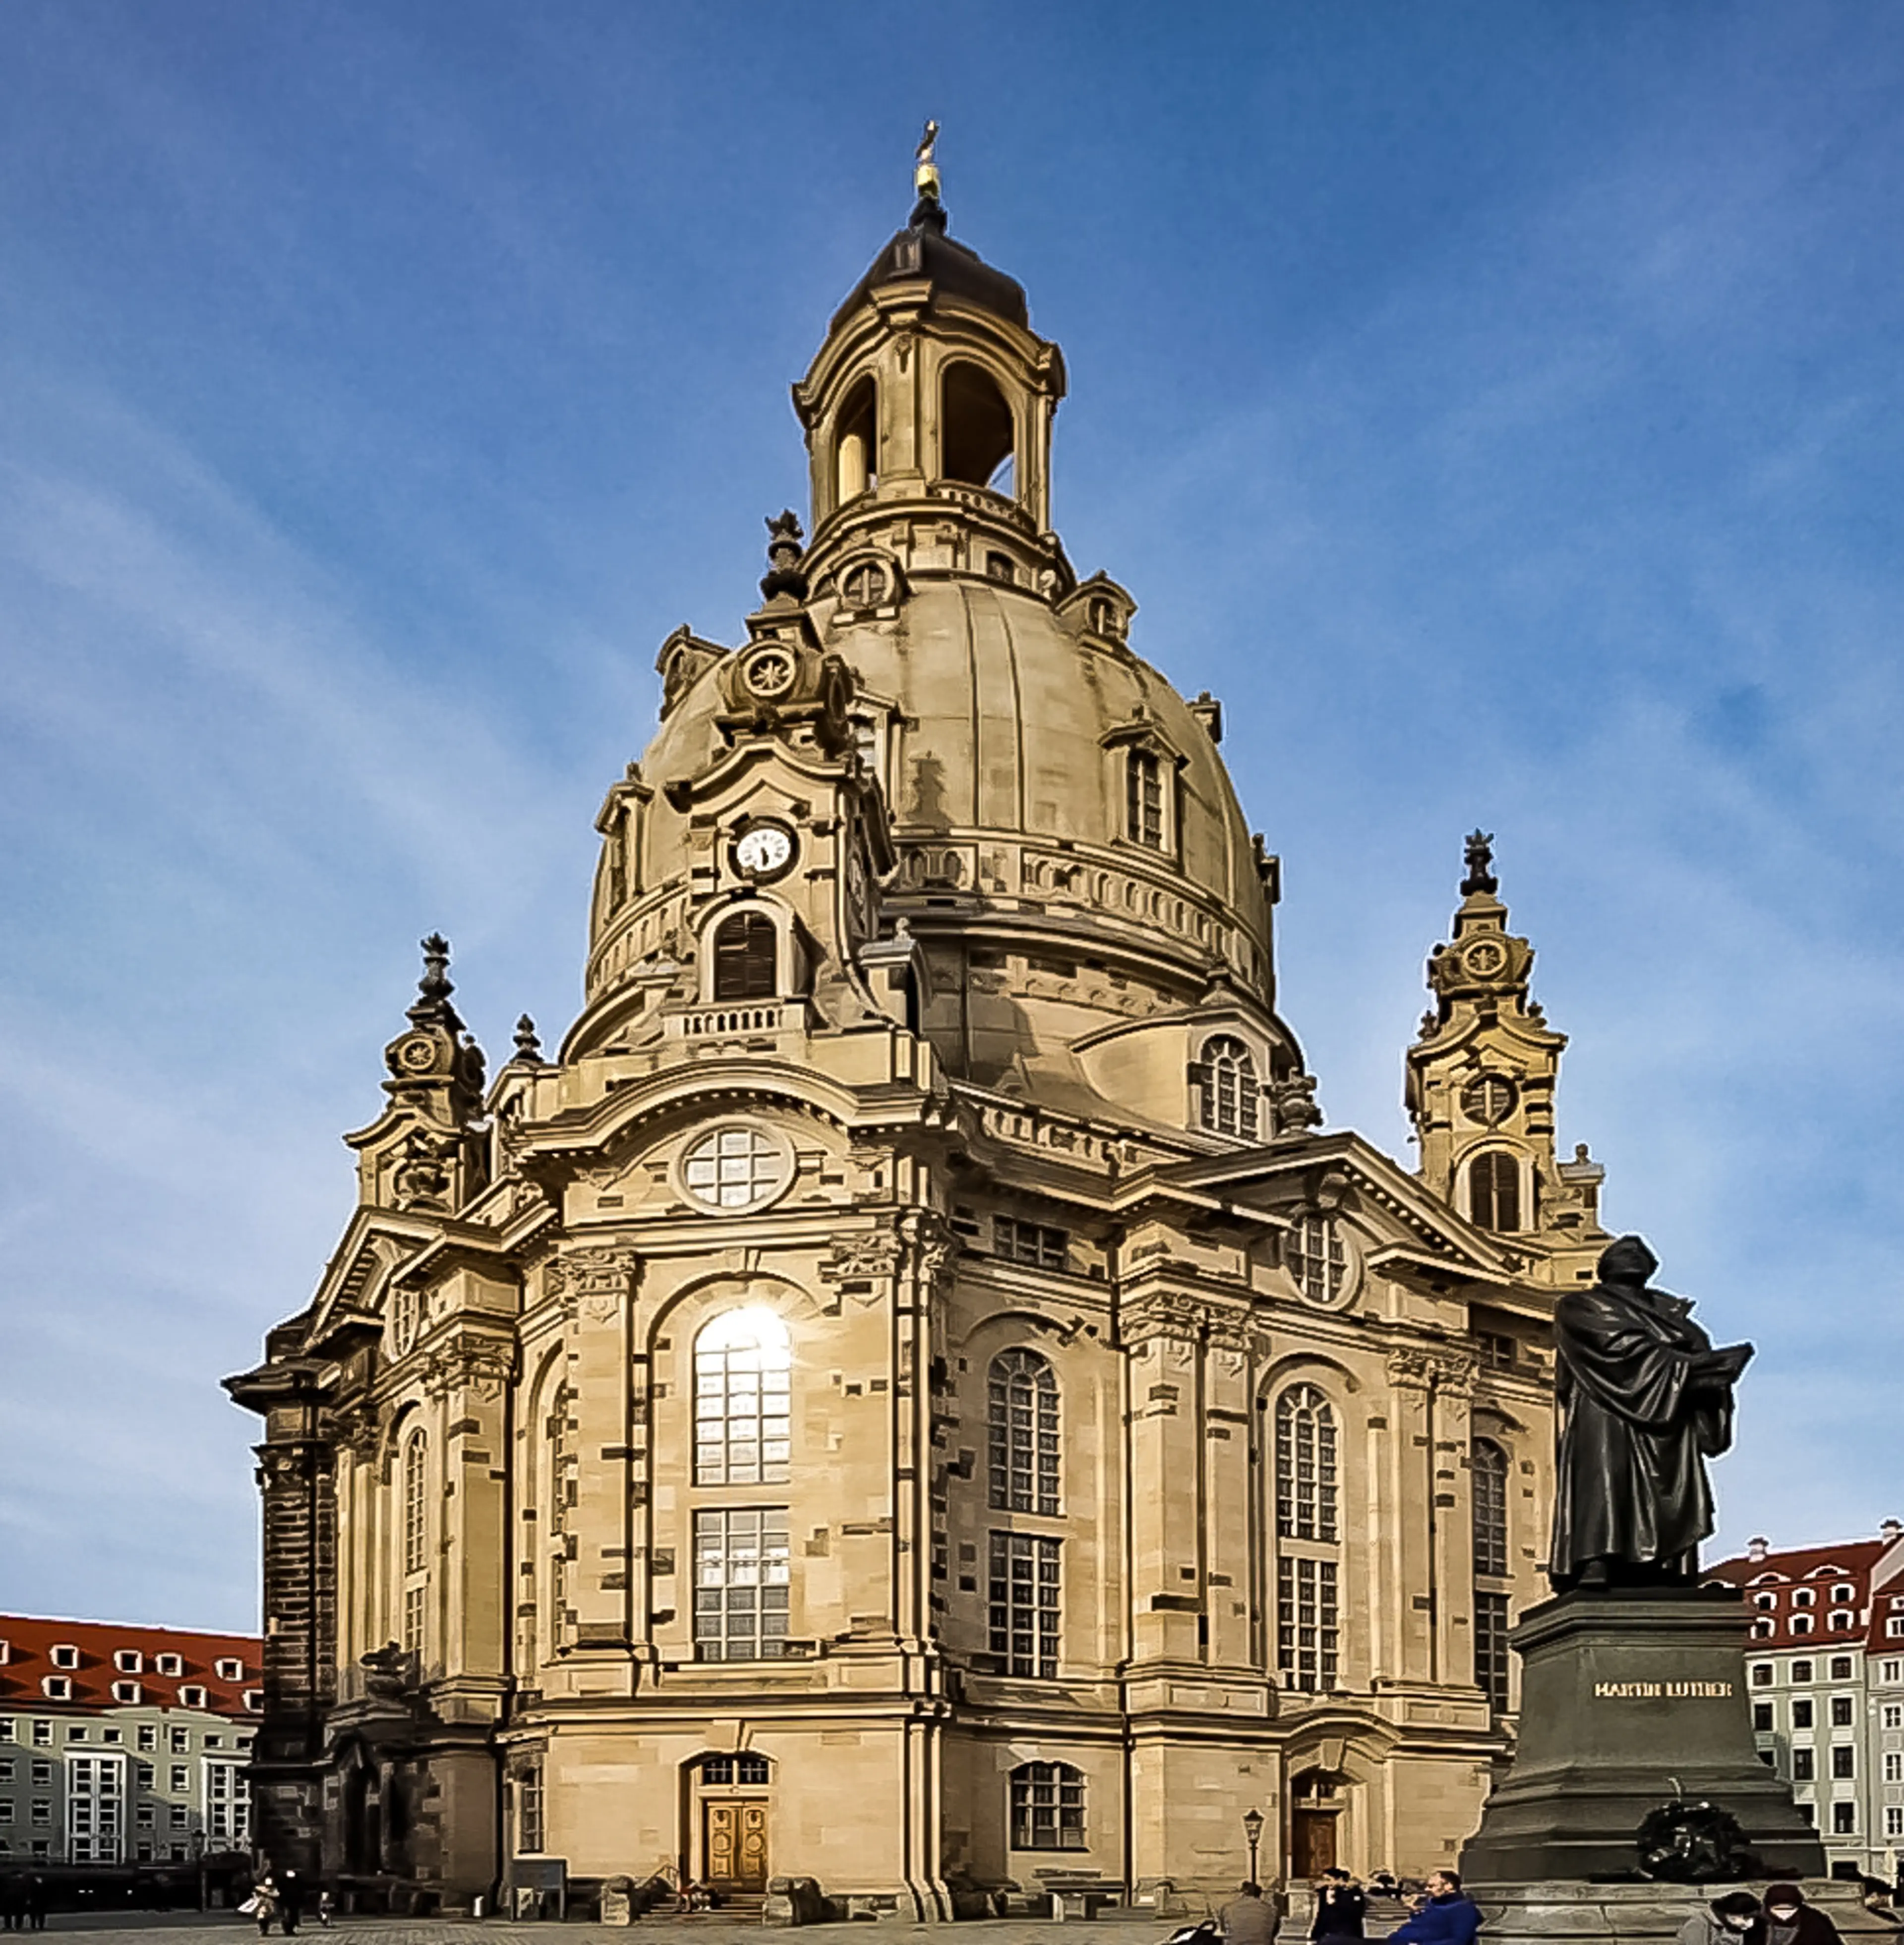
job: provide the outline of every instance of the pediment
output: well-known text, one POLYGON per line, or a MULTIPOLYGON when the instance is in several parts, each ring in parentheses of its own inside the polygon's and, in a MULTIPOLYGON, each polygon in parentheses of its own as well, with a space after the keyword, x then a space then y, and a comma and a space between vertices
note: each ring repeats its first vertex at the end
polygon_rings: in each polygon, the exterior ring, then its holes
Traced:
POLYGON ((439 1226, 425 1219, 414 1219, 381 1209, 360 1209, 354 1217, 316 1292, 307 1340, 314 1345, 347 1325, 380 1329, 392 1275, 436 1238, 439 1226))

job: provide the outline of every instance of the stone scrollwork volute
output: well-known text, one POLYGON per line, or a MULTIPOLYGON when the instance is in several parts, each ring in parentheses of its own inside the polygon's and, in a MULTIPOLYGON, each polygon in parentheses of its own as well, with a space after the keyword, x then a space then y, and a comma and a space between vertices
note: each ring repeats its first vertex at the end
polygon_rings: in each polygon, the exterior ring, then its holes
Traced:
POLYGON ((609 1247, 590 1247, 569 1251, 546 1274, 563 1294, 569 1318, 599 1325, 614 1321, 632 1293, 639 1271, 639 1258, 633 1250, 609 1247))
POLYGON ((465 1338, 449 1344, 431 1358, 427 1376, 427 1389, 437 1398, 458 1389, 471 1393, 483 1403, 493 1404, 499 1401, 505 1387, 514 1376, 515 1361, 513 1345, 506 1340, 465 1338))
POLYGON ((1387 1361, 1387 1376, 1391 1386, 1423 1390, 1432 1389, 1444 1394, 1465 1395, 1472 1392, 1477 1371, 1476 1361, 1455 1353, 1408 1348, 1391 1352, 1387 1361))
POLYGON ((836 1238, 818 1273, 828 1283, 891 1278, 898 1268, 901 1253, 901 1239, 892 1228, 884 1227, 850 1233, 836 1238))
POLYGON ((1120 1315, 1120 1330, 1125 1341, 1133 1347, 1159 1338, 1193 1343, 1202 1336, 1207 1320, 1203 1308, 1193 1299, 1177 1296, 1149 1296, 1126 1307, 1120 1315))

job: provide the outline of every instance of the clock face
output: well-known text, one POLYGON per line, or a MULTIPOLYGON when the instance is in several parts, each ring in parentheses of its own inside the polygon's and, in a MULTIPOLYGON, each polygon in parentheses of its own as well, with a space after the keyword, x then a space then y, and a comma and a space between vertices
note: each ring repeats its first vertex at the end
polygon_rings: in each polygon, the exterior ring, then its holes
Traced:
POLYGON ((795 847, 792 832, 778 823, 763 822, 751 825, 736 839, 733 852, 735 864, 742 872, 757 879, 775 877, 785 871, 792 862, 795 847))

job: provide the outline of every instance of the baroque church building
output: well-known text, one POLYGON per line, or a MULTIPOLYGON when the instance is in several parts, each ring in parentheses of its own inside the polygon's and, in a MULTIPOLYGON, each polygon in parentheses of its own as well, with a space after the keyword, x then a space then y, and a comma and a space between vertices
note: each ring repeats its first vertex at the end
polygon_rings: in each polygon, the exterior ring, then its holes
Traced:
POLYGON ((1051 433, 1066 373, 1015 283, 949 236, 929 164, 917 208, 842 304, 794 399, 811 459, 810 540, 791 513, 773 521, 763 602, 733 646, 680 630, 661 646, 659 730, 603 799, 582 1009, 552 1054, 526 1020, 494 1080, 455 1008, 441 939, 386 1059, 381 1113, 354 1134, 358 1205, 313 1296, 228 1389, 261 1419, 266 1692, 252 1774, 261 1854, 414 1907, 456 1909, 564 1865, 572 1889, 672 1875, 809 1909, 940 1919, 1057 1890, 1137 1897, 1231 1888, 1251 1862, 1242 1820, 1261 1814, 1261 1875, 1432 1868, 1467 1836, 1513 1737, 1510 1620, 1539 1597, 1551 1494, 1551 1306, 1596 1261, 1599 1167, 1554 1148, 1558 1057, 1479 833, 1405 1077, 1416 1167, 1323 1125, 1298 1039, 1276 1009, 1273 950, 1279 862, 1248 826, 1221 756, 1219 704, 1183 698, 1137 651, 1133 598, 1102 572, 1080 581, 1051 521, 1051 433))

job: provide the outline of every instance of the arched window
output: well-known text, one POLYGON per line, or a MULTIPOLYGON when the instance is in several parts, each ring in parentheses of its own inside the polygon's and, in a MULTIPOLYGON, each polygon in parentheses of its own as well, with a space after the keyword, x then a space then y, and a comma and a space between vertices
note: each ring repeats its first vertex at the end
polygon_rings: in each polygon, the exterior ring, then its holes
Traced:
POLYGON ((1284 1247, 1289 1269, 1302 1297, 1313 1303, 1330 1304, 1341 1295, 1348 1266, 1347 1253, 1338 1220, 1332 1214, 1310 1210, 1298 1216, 1287 1233, 1284 1247))
POLYGON ((1279 1397, 1275 1410, 1275 1468, 1277 1532, 1280 1537, 1332 1543, 1337 1540, 1338 1460, 1336 1426, 1332 1407, 1315 1386, 1304 1384, 1290 1387, 1279 1397))
POLYGON ((956 362, 946 367, 942 382, 940 434, 942 477, 979 486, 989 485, 1014 453, 1015 435, 1011 409, 995 383, 983 369, 967 362, 956 362))
POLYGON ((1503 1577, 1510 1574, 1507 1525, 1508 1460, 1502 1448, 1489 1440, 1475 1440, 1471 1450, 1472 1527, 1474 1572, 1481 1574, 1503 1577))
POLYGON ((424 1651, 428 1586, 428 1550, 427 1447, 425 1433, 420 1429, 411 1432, 404 1447, 401 1473, 403 1598, 401 1644, 407 1652, 420 1657, 424 1651))
POLYGON ((1467 1084, 1461 1094, 1461 1108, 1469 1118, 1490 1127, 1498 1125, 1511 1113, 1517 1098, 1513 1083, 1505 1077, 1492 1073, 1481 1075, 1467 1084))
POLYGON ((1201 1117, 1203 1127, 1212 1132, 1254 1139, 1258 1132, 1258 1089, 1253 1061, 1245 1043, 1233 1036, 1216 1036, 1205 1043, 1201 1065, 1201 1117))
POLYGON ((778 936, 773 922, 764 911, 744 911, 722 921, 715 931, 713 944, 714 959, 713 997, 717 1001, 743 1000, 773 997, 778 991, 778 936))
POLYGON ((698 1333, 694 1346, 695 1438, 694 1478, 696 1485, 749 1484, 784 1481, 789 1477, 791 1349, 788 1331, 780 1318, 764 1307, 751 1306, 727 1312, 711 1321, 698 1333))
POLYGON ((1469 1210, 1471 1219, 1479 1226, 1501 1233, 1517 1232, 1521 1227, 1520 1167, 1516 1157, 1504 1151, 1491 1151, 1475 1157, 1468 1167, 1469 1210))
POLYGON ((870 489, 877 482, 877 396, 874 380, 869 375, 857 384, 843 405, 838 421, 835 445, 837 503, 843 505, 870 489))
POLYGON ((989 1372, 989 1503, 992 1508, 1054 1516, 1060 1512, 1060 1438, 1058 1392, 1054 1373, 1046 1359, 1030 1350, 1013 1348, 993 1358, 989 1372))
POLYGON ((1010 1774, 1011 1848, 1014 1850, 1082 1850, 1087 1848, 1085 1820, 1085 1780, 1082 1772, 1069 1765, 1054 1762, 1032 1762, 1020 1765, 1010 1774))

